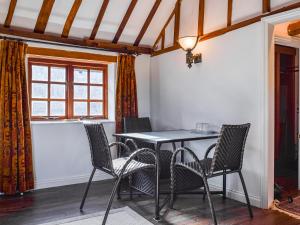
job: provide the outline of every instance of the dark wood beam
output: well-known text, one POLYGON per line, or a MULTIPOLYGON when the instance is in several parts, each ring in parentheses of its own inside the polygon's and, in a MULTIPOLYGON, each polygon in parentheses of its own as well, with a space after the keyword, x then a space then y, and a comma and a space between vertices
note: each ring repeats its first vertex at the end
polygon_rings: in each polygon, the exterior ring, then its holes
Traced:
POLYGON ((134 46, 138 46, 143 37, 149 26, 159 6, 161 2, 161 0, 156 0, 146 20, 140 32, 139 33, 139 34, 134 43, 134 46))
MULTIPOLYGON (((203 41, 217 37, 229 32, 236 30, 241 28, 255 23, 261 21, 262 18, 284 12, 295 9, 300 7, 300 2, 296 2, 291 4, 267 13, 248 19, 232 25, 228 27, 222 28, 212 32, 205 34, 200 40, 200 42, 203 41)), ((156 56, 162 54, 179 49, 179 46, 172 46, 162 50, 154 51, 151 56, 156 56)))
POLYGON ((73 6, 72 7, 69 13, 64 26, 63 31, 61 36, 67 38, 69 35, 70 30, 72 26, 73 22, 78 11, 82 2, 82 0, 74 0, 73 6))
POLYGON ((232 14, 233 0, 228 0, 228 4, 227 17, 227 27, 231 26, 232 22, 232 14))
MULTIPOLYGON (((176 6, 175 9, 175 21, 174 30, 173 45, 178 45, 178 42, 177 42, 179 38, 180 25, 180 21, 181 7, 181 0, 177 0, 176 6)), ((165 34, 165 31, 164 32, 165 34)))
POLYGON ((117 43, 127 23, 137 3, 137 0, 131 0, 131 2, 120 25, 112 42, 113 43, 117 43))
POLYGON ((96 36, 101 23, 103 18, 109 2, 109 0, 104 0, 101 7, 95 23, 91 34, 90 37, 91 40, 94 40, 96 36))
POLYGON ((55 0, 44 0, 40 11, 39 14, 34 30, 34 32, 39 33, 44 33, 48 22, 49 17, 51 13, 55 0))
POLYGON ((299 35, 300 33, 300 21, 294 23, 292 23, 288 25, 288 34, 291 36, 299 35))
POLYGON ((87 39, 86 42, 86 43, 90 44, 95 45, 100 48, 114 50, 121 50, 126 53, 132 53, 147 54, 151 54, 152 52, 152 48, 147 46, 143 47, 144 46, 136 46, 125 44, 120 44, 122 43, 117 44, 100 40, 91 40, 87 39))
POLYGON ((270 2, 270 0, 262 0, 262 11, 263 13, 267 13, 271 11, 270 2))
POLYGON ((0 34, 4 34, 9 35, 25 38, 38 40, 44 43, 53 43, 51 44, 60 43, 66 45, 82 47, 89 48, 95 48, 100 50, 116 52, 123 53, 131 53, 148 54, 152 54, 152 48, 148 46, 134 46, 127 44, 115 44, 110 42, 106 42, 99 40, 95 42, 90 42, 86 40, 74 38, 63 38, 57 35, 36 33, 28 29, 20 28, 14 28, 12 27, 8 28, 0 24, 0 34))
POLYGON ((35 56, 54 57, 74 59, 83 60, 88 60, 106 62, 117 62, 117 56, 113 56, 100 54, 88 53, 85 52, 71 51, 62 50, 49 48, 45 48, 33 47, 29 46, 27 52, 27 54, 35 56))
POLYGON ((17 0, 11 0, 10 3, 9 8, 4 24, 5 27, 10 27, 13 16, 17 2, 17 0))
POLYGON ((204 33, 204 20, 205 4, 205 0, 199 0, 199 6, 198 21, 198 36, 202 36, 204 33))

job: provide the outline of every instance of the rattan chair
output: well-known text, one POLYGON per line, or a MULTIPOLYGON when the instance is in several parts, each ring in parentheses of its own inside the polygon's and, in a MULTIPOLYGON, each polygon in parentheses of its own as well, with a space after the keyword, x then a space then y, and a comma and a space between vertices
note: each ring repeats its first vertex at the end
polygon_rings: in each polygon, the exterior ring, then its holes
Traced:
POLYGON ((110 197, 105 215, 102 224, 106 224, 106 221, 115 195, 119 185, 122 178, 127 177, 136 172, 145 169, 152 169, 153 171, 157 171, 156 169, 157 165, 156 160, 156 156, 153 150, 146 148, 139 149, 135 152, 131 153, 129 148, 124 143, 116 142, 109 144, 106 136, 104 128, 102 124, 88 124, 84 125, 86 130, 90 145, 91 154, 93 169, 88 183, 86 187, 80 207, 81 212, 82 211, 94 174, 97 169, 107 173, 114 177, 116 180, 110 197), (118 158, 113 160, 111 154, 111 147, 120 146, 129 153, 129 157, 118 158), (135 158, 141 154, 146 154, 153 158, 153 164, 149 164, 141 162, 136 161, 135 158))
MULTIPOLYGON (((154 183, 155 177, 152 171, 147 170, 143 170, 136 173, 132 175, 129 180, 130 192, 132 194, 132 188, 148 195, 152 195, 154 191, 154 183)), ((149 117, 138 118, 128 117, 123 119, 123 129, 125 133, 144 132, 151 132, 152 129, 149 117)), ((160 179, 168 179, 168 184, 170 177, 170 168, 171 160, 173 152, 168 150, 160 150, 160 179)), ((155 149, 154 144, 144 142, 136 140, 134 141, 130 139, 125 142, 131 149, 131 151, 135 151, 140 148, 146 148, 155 149)), ((137 161, 153 164, 154 163, 153 158, 149 157, 149 155, 141 154, 137 157, 137 161)))
POLYGON ((212 177, 221 176, 225 174, 238 173, 242 184, 250 216, 252 219, 253 215, 249 199, 246 187, 241 170, 242 170, 243 158, 245 144, 250 126, 250 124, 245 124, 241 125, 222 125, 221 134, 216 144, 209 147, 203 160, 199 160, 193 151, 188 148, 180 148, 175 151, 172 157, 171 166, 171 194, 170 207, 173 208, 174 198, 174 194, 176 194, 176 184, 181 182, 175 179, 181 179, 175 175, 182 170, 182 168, 189 170, 198 176, 203 182, 204 189, 207 195, 214 224, 217 224, 217 222, 213 204, 207 180, 212 177), (176 162, 176 155, 181 152, 188 152, 191 156, 193 160, 189 162, 176 162), (212 158, 208 158, 209 153, 214 147, 215 150, 212 158))

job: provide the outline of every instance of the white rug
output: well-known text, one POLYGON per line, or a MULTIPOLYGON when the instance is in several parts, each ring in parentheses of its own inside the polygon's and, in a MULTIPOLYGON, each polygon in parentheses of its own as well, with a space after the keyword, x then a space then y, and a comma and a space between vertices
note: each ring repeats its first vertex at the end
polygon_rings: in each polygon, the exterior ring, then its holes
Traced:
MULTIPOLYGON (((110 210, 110 211, 106 225, 154 225, 148 221, 130 208, 128 207, 124 207, 122 208, 116 209, 110 210)), ((42 225, 101 225, 102 223, 103 217, 105 212, 100 212, 102 213, 97 213, 86 215, 79 216, 53 222, 41 224, 42 225)))

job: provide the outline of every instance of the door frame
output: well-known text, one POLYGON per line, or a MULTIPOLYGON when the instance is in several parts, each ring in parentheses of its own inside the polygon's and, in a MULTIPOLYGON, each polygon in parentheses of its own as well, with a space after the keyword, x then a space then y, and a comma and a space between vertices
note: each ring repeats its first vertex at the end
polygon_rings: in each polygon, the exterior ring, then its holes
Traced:
MULTIPOLYGON (((261 208, 271 208, 274 198, 274 142, 275 140, 274 135, 275 115, 274 111, 275 101, 275 75, 274 71, 275 63, 275 47, 274 26, 277 24, 300 19, 300 8, 292 10, 263 18, 262 17, 263 41, 262 47, 263 63, 262 70, 263 76, 261 84, 261 104, 262 112, 260 120, 261 120, 262 137, 260 141, 261 149, 262 166, 261 185, 261 208)), ((294 38, 288 38, 292 40, 294 38)))

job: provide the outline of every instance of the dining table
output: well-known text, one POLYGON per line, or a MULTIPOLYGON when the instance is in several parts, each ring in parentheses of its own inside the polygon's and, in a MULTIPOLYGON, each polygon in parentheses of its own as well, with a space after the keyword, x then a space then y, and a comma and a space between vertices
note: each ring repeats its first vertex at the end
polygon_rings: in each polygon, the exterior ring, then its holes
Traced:
MULTIPOLYGON (((162 144, 169 143, 173 144, 173 151, 176 147, 176 143, 180 143, 180 147, 184 147, 186 142, 213 139, 220 137, 220 133, 216 131, 205 131, 187 130, 182 129, 178 130, 172 130, 156 131, 148 132, 126 133, 118 133, 113 135, 119 140, 131 139, 153 144, 156 147, 154 148, 158 163, 160 160, 160 149, 162 144)), ((155 220, 160 220, 160 211, 162 207, 160 207, 160 194, 157 194, 155 198, 155 220)), ((159 170, 160 172, 160 167, 159 162, 157 166, 156 181, 156 193, 160 193, 160 181, 159 176, 160 178, 159 170)), ((184 154, 181 155, 181 160, 184 161, 184 154)))

